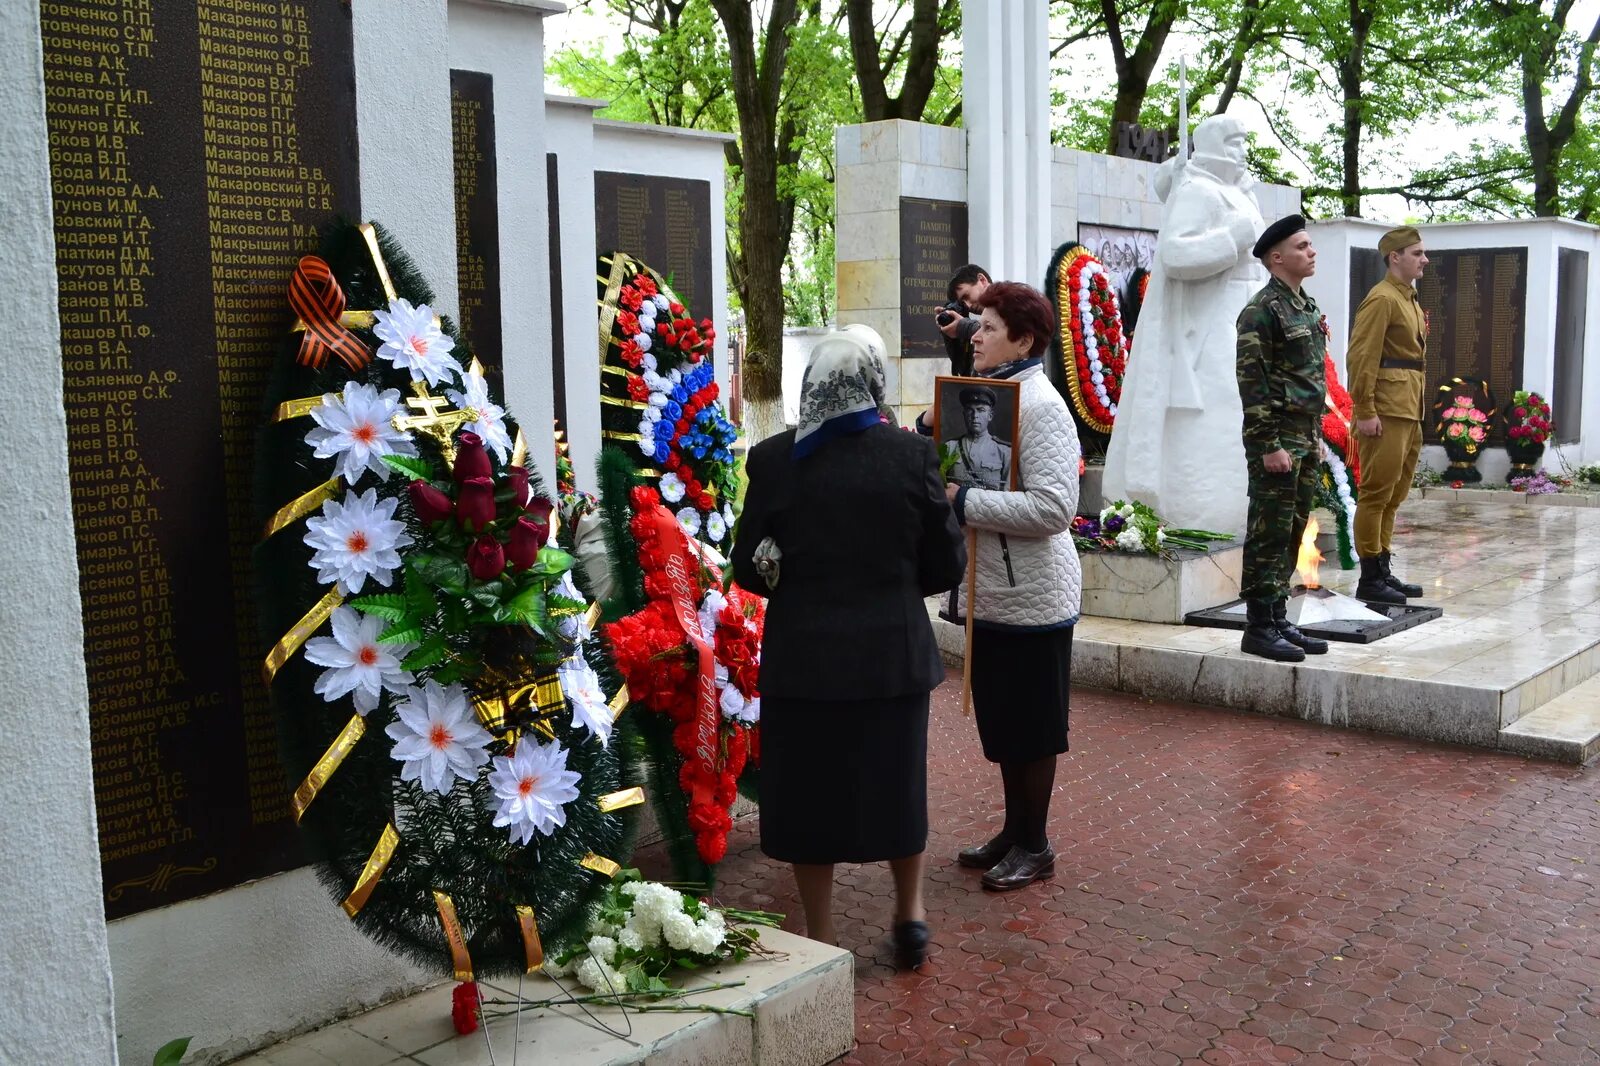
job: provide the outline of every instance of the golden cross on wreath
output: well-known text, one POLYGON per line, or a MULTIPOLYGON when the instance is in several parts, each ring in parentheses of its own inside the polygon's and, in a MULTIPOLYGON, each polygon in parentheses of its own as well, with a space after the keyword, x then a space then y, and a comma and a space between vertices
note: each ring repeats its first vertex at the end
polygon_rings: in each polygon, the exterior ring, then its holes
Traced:
POLYGON ((436 441, 447 465, 453 465, 455 460, 454 434, 464 425, 478 420, 478 412, 472 408, 446 411, 440 410, 449 402, 443 397, 432 395, 425 381, 414 381, 411 388, 417 395, 406 398, 406 405, 418 413, 413 415, 397 414, 392 420, 393 427, 402 431, 414 430, 430 437, 436 441))

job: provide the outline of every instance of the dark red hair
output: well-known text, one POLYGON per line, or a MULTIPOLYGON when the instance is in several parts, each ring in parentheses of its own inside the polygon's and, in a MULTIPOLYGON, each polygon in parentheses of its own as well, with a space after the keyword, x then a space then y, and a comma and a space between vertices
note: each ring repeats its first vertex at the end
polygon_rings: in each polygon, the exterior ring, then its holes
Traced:
POLYGON ((992 308, 1004 323, 1010 341, 1019 342, 1027 336, 1033 339, 1028 353, 1030 358, 1043 356, 1048 349, 1055 323, 1052 309, 1043 294, 1026 284, 1014 282, 1001 282, 990 285, 976 300, 979 309, 992 308))

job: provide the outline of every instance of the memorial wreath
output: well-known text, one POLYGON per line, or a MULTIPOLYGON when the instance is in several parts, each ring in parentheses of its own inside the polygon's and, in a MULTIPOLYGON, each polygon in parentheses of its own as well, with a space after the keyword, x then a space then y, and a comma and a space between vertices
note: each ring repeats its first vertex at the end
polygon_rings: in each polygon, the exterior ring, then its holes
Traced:
POLYGON ((1124 333, 1119 300, 1106 267, 1081 244, 1065 244, 1053 257, 1047 275, 1047 289, 1058 318, 1052 343, 1051 378, 1065 395, 1077 421, 1088 432, 1104 439, 1112 432, 1120 399, 1129 346, 1124 333))
POLYGON ((256 555, 261 617, 270 637, 281 634, 263 668, 294 782, 293 812, 319 860, 320 876, 363 933, 428 967, 449 959, 458 979, 535 969, 549 950, 565 950, 587 938, 589 917, 630 848, 631 816, 643 801, 629 725, 617 722, 608 694, 619 687, 592 628, 598 617, 571 579, 572 558, 552 543, 552 506, 525 461, 526 444, 452 324, 433 315, 428 288, 390 237, 370 225, 336 227, 294 273, 288 297, 299 322, 269 386, 274 408, 257 450, 257 490, 266 524, 256 555))

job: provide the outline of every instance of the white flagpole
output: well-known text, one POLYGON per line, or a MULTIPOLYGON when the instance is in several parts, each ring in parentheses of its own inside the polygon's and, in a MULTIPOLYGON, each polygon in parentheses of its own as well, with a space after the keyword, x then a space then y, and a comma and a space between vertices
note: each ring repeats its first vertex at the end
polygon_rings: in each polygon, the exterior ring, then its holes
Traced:
POLYGON ((1189 130, 1187 96, 1186 59, 1180 55, 1178 63, 1179 96, 1178 107, 1178 130, 1179 142, 1177 158, 1180 169, 1188 160, 1188 140, 1189 130))

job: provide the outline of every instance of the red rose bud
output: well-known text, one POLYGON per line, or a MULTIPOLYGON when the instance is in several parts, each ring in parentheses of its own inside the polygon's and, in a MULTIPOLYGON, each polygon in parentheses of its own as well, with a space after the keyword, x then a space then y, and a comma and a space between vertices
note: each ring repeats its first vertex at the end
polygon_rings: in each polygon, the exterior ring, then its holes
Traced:
POLYGON ((411 482, 409 488, 410 501, 419 521, 426 525, 449 519, 454 512, 454 503, 448 495, 433 487, 425 481, 418 479, 411 482))
POLYGON ((463 483, 473 478, 492 476, 492 465, 481 439, 476 433, 462 432, 457 439, 457 455, 453 470, 453 477, 459 483, 463 483))
POLYGON ((528 518, 540 532, 539 544, 543 545, 548 539, 551 525, 551 516, 554 506, 552 501, 544 497, 535 497, 528 502, 525 508, 528 518))
POLYGON ((535 564, 540 550, 548 539, 549 533, 548 522, 540 523, 526 517, 518 519, 511 532, 510 539, 506 549, 506 558, 512 568, 519 571, 529 569, 535 564))
POLYGON ((715 507, 715 499, 708 493, 702 492, 697 495, 696 502, 699 509, 703 511, 712 511, 715 507))
POLYGON ((518 466, 509 466, 506 471, 506 482, 513 490, 512 501, 515 506, 519 510, 526 506, 530 498, 529 473, 526 468, 518 466))
POLYGON ((490 535, 483 535, 467 550, 466 561, 468 569, 474 578, 480 581, 490 581, 500 576, 506 565, 506 555, 499 541, 490 535))
POLYGON ((456 515, 461 527, 469 531, 479 531, 487 527, 496 518, 496 506, 494 496, 494 484, 488 476, 467 479, 461 483, 456 515))

